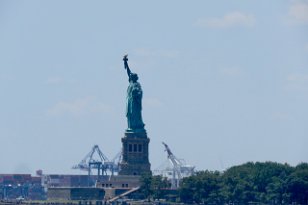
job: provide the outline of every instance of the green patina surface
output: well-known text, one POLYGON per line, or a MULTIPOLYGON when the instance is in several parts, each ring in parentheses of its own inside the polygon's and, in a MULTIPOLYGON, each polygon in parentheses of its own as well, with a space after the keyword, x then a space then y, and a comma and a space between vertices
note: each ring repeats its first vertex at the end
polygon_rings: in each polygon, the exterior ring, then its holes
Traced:
POLYGON ((142 96, 143 94, 141 86, 139 82, 137 82, 138 80, 138 76, 136 73, 132 73, 129 67, 127 61, 128 61, 127 54, 123 59, 124 63, 124 67, 127 71, 127 73, 129 80, 129 85, 127 91, 126 111, 127 123, 128 124, 127 131, 130 132, 145 132, 144 126, 145 126, 142 119, 142 96))

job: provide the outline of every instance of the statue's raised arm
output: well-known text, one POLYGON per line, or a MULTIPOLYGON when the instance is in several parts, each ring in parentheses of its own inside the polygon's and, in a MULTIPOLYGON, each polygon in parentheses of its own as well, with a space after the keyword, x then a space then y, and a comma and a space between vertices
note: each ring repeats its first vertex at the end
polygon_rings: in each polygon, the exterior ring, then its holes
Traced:
POLYGON ((128 60, 127 56, 129 55, 127 54, 125 55, 124 55, 123 59, 124 63, 124 67, 127 71, 127 74, 130 79, 131 71, 129 67, 127 62, 128 60))

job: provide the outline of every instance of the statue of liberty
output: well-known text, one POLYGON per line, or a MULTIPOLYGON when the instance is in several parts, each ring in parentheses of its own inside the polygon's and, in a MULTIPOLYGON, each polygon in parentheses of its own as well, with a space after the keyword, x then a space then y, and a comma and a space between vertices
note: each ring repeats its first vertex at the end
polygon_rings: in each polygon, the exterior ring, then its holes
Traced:
POLYGON ((136 73, 132 73, 127 63, 128 59, 126 54, 123 59, 124 63, 124 67, 127 71, 127 73, 129 80, 129 85, 127 89, 126 115, 128 126, 127 131, 132 132, 145 132, 144 128, 145 124, 143 123, 141 111, 142 109, 142 89, 140 83, 136 81, 138 81, 138 76, 136 73))

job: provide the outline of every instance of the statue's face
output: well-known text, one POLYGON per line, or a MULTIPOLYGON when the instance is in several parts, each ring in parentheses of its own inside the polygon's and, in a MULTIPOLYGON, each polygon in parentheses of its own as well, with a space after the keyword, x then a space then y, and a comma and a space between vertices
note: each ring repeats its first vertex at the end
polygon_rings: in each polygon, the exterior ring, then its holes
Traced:
POLYGON ((138 75, 134 73, 132 73, 130 77, 130 80, 134 82, 136 82, 138 79, 138 75))

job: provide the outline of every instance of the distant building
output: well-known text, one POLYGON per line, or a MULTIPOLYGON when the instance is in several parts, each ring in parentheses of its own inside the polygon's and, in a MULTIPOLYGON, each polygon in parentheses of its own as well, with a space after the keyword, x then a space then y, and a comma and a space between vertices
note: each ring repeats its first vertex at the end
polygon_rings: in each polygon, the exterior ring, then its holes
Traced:
POLYGON ((44 188, 42 185, 42 177, 32 176, 29 174, 0 174, 0 198, 3 199, 15 199, 19 197, 22 197, 26 199, 37 200, 41 200, 46 198, 46 194, 45 193, 44 188))

